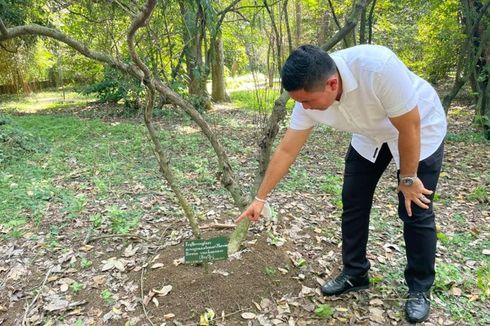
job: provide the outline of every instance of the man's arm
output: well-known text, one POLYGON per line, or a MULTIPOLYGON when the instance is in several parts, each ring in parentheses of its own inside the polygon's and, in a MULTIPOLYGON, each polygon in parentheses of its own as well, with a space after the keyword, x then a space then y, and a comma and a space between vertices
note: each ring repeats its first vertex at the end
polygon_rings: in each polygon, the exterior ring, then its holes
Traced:
MULTIPOLYGON (((398 146, 400 158, 400 177, 409 176, 416 176, 420 155, 420 119, 418 107, 416 106, 410 111, 400 116, 394 118, 390 118, 391 122, 399 132, 398 146)), ((429 195, 433 192, 425 188, 421 181, 417 178, 413 184, 409 186, 400 183, 399 190, 403 192, 405 199, 405 205, 408 215, 412 217, 411 206, 411 201, 423 208, 427 209, 430 202, 424 195, 429 195)))
POLYGON ((247 217, 253 221, 257 221, 260 217, 266 198, 271 191, 288 172, 289 168, 295 160, 309 136, 313 128, 302 130, 288 129, 285 135, 272 156, 268 166, 263 180, 255 196, 261 200, 254 199, 246 211, 241 214, 239 218, 235 222, 237 223, 247 217))

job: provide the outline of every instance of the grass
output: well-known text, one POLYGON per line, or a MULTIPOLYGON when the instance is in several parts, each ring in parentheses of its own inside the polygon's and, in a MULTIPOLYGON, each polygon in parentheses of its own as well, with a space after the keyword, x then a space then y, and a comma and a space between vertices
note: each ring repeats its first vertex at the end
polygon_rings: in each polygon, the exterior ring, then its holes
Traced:
MULTIPOLYGON (((138 224, 138 217, 142 212, 141 204, 134 198, 121 193, 128 183, 139 184, 143 187, 159 191, 162 186, 162 181, 143 126, 127 123, 105 123, 99 120, 82 120, 77 117, 44 115, 11 116, 17 129, 27 133, 36 134, 49 150, 37 151, 19 151, 8 161, 1 162, 0 183, 0 196, 5 199, 0 202, 0 223, 14 230, 31 220, 42 220, 47 202, 56 203, 62 206, 61 212, 68 220, 87 215, 87 207, 94 207, 96 201, 110 197, 123 199, 127 207, 110 206, 102 218, 110 223, 112 231, 116 233, 125 233, 138 224), (63 186, 63 180, 69 181, 76 178, 80 183, 80 189, 76 191, 63 186)), ((208 159, 209 155, 201 135, 193 134, 171 137, 168 133, 162 132, 163 146, 173 153, 172 158, 172 166, 176 175, 180 177, 181 186, 202 182, 211 184, 216 181, 212 173, 214 161, 208 159), (202 151, 201 158, 193 157, 188 153, 202 151)))
MULTIPOLYGON (((234 105, 239 108, 248 110, 252 111, 265 112, 270 112, 274 105, 275 100, 280 96, 279 89, 260 88, 255 90, 249 90, 237 91, 230 93, 230 97, 234 105)), ((291 110, 294 102, 290 99, 287 103, 286 107, 291 110)))
POLYGON ((446 137, 447 141, 466 143, 488 143, 489 141, 485 139, 485 138, 482 132, 468 131, 464 132, 457 133, 453 132, 448 132, 446 137))
POLYGON ((95 98, 91 96, 82 95, 71 90, 67 90, 65 93, 65 99, 63 99, 62 91, 54 90, 48 90, 43 92, 33 93, 29 96, 21 95, 0 95, 0 107, 2 111, 7 112, 33 113, 41 111, 66 108, 81 107, 85 106, 90 102, 95 100, 95 98))

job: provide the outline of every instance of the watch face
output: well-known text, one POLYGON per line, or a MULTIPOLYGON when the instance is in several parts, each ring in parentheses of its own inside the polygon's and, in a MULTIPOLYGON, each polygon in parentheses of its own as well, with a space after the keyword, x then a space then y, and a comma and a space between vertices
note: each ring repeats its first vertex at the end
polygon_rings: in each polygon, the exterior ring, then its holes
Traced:
POLYGON ((409 177, 402 179, 402 182, 405 184, 403 185, 410 186, 414 183, 414 182, 413 178, 409 177))

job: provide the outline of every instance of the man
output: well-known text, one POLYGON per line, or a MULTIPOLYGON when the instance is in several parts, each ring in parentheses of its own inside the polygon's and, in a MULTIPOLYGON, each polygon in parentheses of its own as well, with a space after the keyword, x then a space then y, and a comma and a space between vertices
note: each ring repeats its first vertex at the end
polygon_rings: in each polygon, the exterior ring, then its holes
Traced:
POLYGON ((283 67, 281 73, 283 87, 296 102, 293 111, 289 128, 272 157, 264 178, 254 200, 237 221, 247 218, 253 221, 258 221, 268 195, 290 168, 315 125, 319 122, 354 134, 346 155, 343 187, 342 240, 343 271, 334 279, 323 285, 321 289, 324 295, 337 295, 369 287, 368 271, 371 265, 366 257, 366 246, 368 237, 369 215, 377 182, 393 157, 398 167, 398 179, 399 217, 403 220, 407 262, 405 277, 409 292, 405 307, 406 318, 410 322, 420 322, 428 318, 430 307, 428 293, 434 281, 435 271, 436 232, 432 202, 442 164, 443 142, 446 132, 446 120, 444 111, 436 92, 427 82, 413 73, 388 48, 371 45, 361 45, 335 52, 330 56, 318 47, 305 45, 295 50, 289 57, 283 67))

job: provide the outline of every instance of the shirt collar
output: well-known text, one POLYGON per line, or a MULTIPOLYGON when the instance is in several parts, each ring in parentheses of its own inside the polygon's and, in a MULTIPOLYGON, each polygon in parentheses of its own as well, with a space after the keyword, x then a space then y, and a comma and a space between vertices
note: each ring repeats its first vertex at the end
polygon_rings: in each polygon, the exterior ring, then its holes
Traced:
POLYGON ((341 101, 345 98, 344 95, 345 94, 354 90, 358 87, 358 83, 351 71, 342 57, 334 55, 331 55, 331 56, 335 63, 341 77, 342 83, 342 89, 343 95, 342 93, 341 101))

